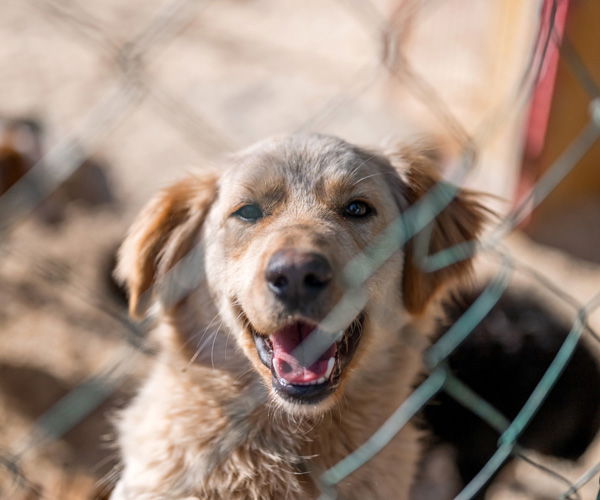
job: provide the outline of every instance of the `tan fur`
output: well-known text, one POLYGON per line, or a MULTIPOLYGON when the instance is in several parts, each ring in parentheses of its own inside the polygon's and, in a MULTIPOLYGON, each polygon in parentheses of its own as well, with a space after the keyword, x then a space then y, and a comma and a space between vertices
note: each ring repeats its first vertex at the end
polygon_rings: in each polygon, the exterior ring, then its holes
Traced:
MULTIPOLYGON (((423 249, 428 257, 454 246, 471 242, 475 243, 488 210, 477 200, 477 195, 472 191, 461 190, 438 214, 428 228, 429 234, 420 238, 429 238, 428 245, 423 249)), ((403 292, 404 302, 409 312, 417 314, 422 313, 428 304, 444 284, 448 285, 454 280, 465 276, 471 270, 471 258, 462 258, 452 264, 432 272, 423 272, 422 263, 415 262, 416 248, 419 241, 419 235, 406 245, 405 269, 403 276, 403 292)), ((440 181, 439 175, 433 168, 437 159, 426 151, 416 151, 407 147, 399 156, 409 159, 409 167, 404 174, 408 182, 409 189, 408 196, 409 202, 412 206, 438 184, 447 187, 452 193, 455 188, 440 181)))
POLYGON ((193 246, 196 233, 202 222, 204 215, 214 196, 214 186, 216 179, 210 176, 203 179, 189 178, 174 185, 164 191, 145 208, 130 231, 127 239, 120 250, 117 274, 127 285, 129 291, 130 313, 134 318, 139 318, 144 313, 151 294, 151 286, 159 277, 159 270, 163 273, 169 270, 193 246))
MULTIPOLYGON (((248 324, 266 336, 290 320, 265 285, 265 267, 272 252, 291 247, 320 252, 330 260, 334 276, 327 291, 310 312, 311 317, 323 319, 350 290, 345 266, 364 251, 409 206, 417 201, 435 182, 426 161, 406 155, 393 166, 386 157, 360 149, 334 138, 316 135, 298 135, 265 141, 231 158, 219 179, 188 179, 163 192, 142 212, 121 249, 118 273, 130 289, 132 314, 141 314, 150 303, 152 287, 159 287, 160 320, 159 335, 163 347, 153 372, 118 424, 124 469, 113 500, 185 498, 212 499, 302 499, 318 497, 317 481, 320 474, 364 443, 408 396, 421 367, 421 350, 401 334, 409 330, 425 336, 434 316, 433 296, 448 281, 467 271, 469 258, 445 272, 426 273, 416 268, 412 248, 397 251, 364 282, 361 304, 365 318, 358 350, 342 373, 338 388, 321 403, 303 404, 284 400, 271 389, 271 371, 260 362, 248 324), (340 217, 340 208, 351 199, 369 200, 377 215, 360 221, 340 217), (266 215, 253 223, 242 222, 232 214, 248 201, 259 201, 266 215), (177 294, 162 292, 175 286, 184 283, 177 294)), ((408 424, 383 451, 339 484, 340 499, 406 499, 419 457, 419 433, 408 424)), ((434 252, 475 237, 483 221, 480 207, 463 192, 443 211, 432 227, 430 249, 434 252)))

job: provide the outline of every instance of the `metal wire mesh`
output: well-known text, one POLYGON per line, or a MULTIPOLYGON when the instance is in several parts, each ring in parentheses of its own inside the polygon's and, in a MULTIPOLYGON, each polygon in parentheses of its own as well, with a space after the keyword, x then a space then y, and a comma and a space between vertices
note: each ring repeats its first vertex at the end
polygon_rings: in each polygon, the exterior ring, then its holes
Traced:
MULTIPOLYGON (((67 32, 74 42, 101 58, 110 71, 108 90, 98 96, 78 124, 62 134, 27 174, 0 198, 0 230, 4 255, 36 264, 29 271, 50 282, 56 271, 49 262, 36 262, 36 252, 19 242, 18 228, 34 209, 79 168, 89 153, 112 141, 120 125, 142 105, 150 105, 183 140, 204 155, 212 156, 231 151, 246 139, 234 141, 236 134, 214 120, 209 112, 199 113, 161 82, 153 66, 162 50, 194 22, 209 23, 215 1, 169 0, 153 13, 136 36, 115 36, 108 25, 81 5, 50 0, 32 0, 27 3, 28 15, 41 19, 55 30, 67 32)), ((519 443, 520 436, 563 371, 582 335, 597 343, 600 338, 587 319, 600 305, 600 292, 582 303, 539 275, 532 276, 547 292, 577 311, 569 336, 516 418, 510 421, 467 387, 448 368, 447 359, 485 316, 507 288, 511 275, 529 272, 500 242, 575 168, 600 135, 600 96, 598 86, 573 46, 566 42, 561 55, 571 66, 589 99, 589 123, 519 204, 479 243, 471 242, 430 256, 423 252, 418 261, 425 270, 433 271, 470 257, 476 251, 499 263, 500 270, 470 308, 425 355, 429 375, 366 443, 318 477, 322 500, 337 498, 335 485, 372 458, 440 391, 446 392, 491 425, 499 434, 497 451, 457 498, 471 499, 510 455, 518 457, 565 484, 562 498, 580 498, 580 488, 598 478, 600 465, 593 466, 577 481, 569 481, 559 472, 536 462, 519 443)), ((394 80, 432 113, 463 151, 449 178, 459 186, 478 165, 477 151, 509 114, 526 106, 550 45, 557 42, 554 29, 539 30, 525 71, 504 103, 488 113, 474 137, 455 117, 435 88, 415 72, 398 43, 415 10, 438 2, 422 1, 404 2, 402 13, 392 24, 375 3, 354 1, 338 2, 335 8, 359 21, 354 29, 364 29, 374 46, 385 40, 381 57, 358 67, 349 85, 335 91, 292 127, 298 130, 322 128, 386 77, 394 80)), ((114 321, 125 341, 104 368, 60 399, 38 418, 28 438, 0 456, 0 462, 15 480, 7 498, 23 488, 35 491, 35 478, 29 478, 20 467, 29 453, 64 435, 101 404, 125 380, 135 356, 154 352, 143 337, 148 325, 135 325, 117 308, 107 305, 84 279, 70 281, 70 292, 114 321)), ((358 292, 367 278, 413 236, 419 249, 428 249, 428 224, 451 201, 457 192, 440 183, 384 232, 365 252, 348 265, 346 272, 353 286, 335 312, 343 317, 345 308, 361 298, 358 292)), ((552 28, 559 1, 539 5, 537 16, 541 19, 546 15, 552 28)), ((278 51, 278 56, 304 57, 284 48, 255 46, 256 53, 278 51)), ((171 274, 181 294, 181 275, 176 269, 171 274)), ((198 283, 185 283, 192 288, 198 283)), ((324 321, 340 321, 333 317, 324 321)))

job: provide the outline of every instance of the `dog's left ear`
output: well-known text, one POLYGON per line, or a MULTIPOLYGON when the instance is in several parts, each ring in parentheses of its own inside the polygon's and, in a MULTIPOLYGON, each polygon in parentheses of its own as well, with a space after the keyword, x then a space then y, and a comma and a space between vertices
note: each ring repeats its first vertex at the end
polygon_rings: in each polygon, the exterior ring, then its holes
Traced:
POLYGON ((173 185, 159 193, 141 212, 130 229, 127 237, 119 249, 117 267, 115 273, 116 278, 125 284, 129 292, 129 310, 131 316, 138 319, 143 316, 154 294, 153 287, 164 275, 192 250, 198 239, 199 232, 209 208, 216 196, 217 176, 213 174, 205 174, 202 178, 190 177, 173 185))
MULTIPOLYGON (((429 304, 442 289, 468 275, 472 266, 472 254, 461 260, 437 270, 429 272, 423 269, 423 258, 463 243, 475 242, 483 227, 490 212, 477 200, 478 194, 467 190, 457 189, 451 201, 438 213, 429 226, 409 240, 405 247, 405 259, 402 280, 402 292, 404 305, 410 313, 417 314, 423 313, 429 304), (428 245, 421 248, 419 238, 424 238, 428 245)), ((402 180, 402 189, 404 201, 404 209, 413 205, 426 196, 441 182, 452 191, 456 188, 442 182, 439 173, 439 159, 432 153, 425 150, 415 150, 405 149, 395 157, 400 160, 395 167, 402 180)))

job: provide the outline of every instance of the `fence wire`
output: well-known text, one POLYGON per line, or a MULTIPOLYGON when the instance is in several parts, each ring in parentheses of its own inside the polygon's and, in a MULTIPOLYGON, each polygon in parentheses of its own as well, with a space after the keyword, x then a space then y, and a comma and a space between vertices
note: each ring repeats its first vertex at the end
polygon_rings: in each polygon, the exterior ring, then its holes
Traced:
MULTIPOLYGON (((431 273, 479 253, 498 263, 500 269, 472 305, 424 355, 429 375, 364 444, 314 479, 321 489, 320 500, 339 498, 336 485, 379 453, 433 397, 443 391, 497 430, 499 438, 496 453, 456 498, 464 500, 474 497, 510 455, 519 458, 565 486, 561 498, 580 498, 580 489, 600 476, 600 464, 595 465, 574 482, 536 460, 519 442, 520 437, 569 362, 571 356, 584 334, 591 342, 600 343, 600 337, 587 320, 600 306, 600 292, 583 303, 519 260, 502 245, 502 241, 571 172, 600 136, 600 88, 573 45, 567 40, 561 44, 561 54, 589 98, 589 123, 514 209, 500 220, 480 243, 471 242, 428 256, 430 221, 455 198, 457 190, 440 183, 385 230, 364 252, 349 263, 345 271, 351 288, 321 326, 324 331, 338 331, 365 299, 361 291, 367 279, 412 237, 420 253, 417 260, 423 269, 431 273), (463 383, 448 366, 448 359, 497 303, 515 274, 529 275, 541 287, 577 313, 569 333, 556 356, 512 422, 463 383)), ((0 198, 0 242, 3 255, 36 263, 29 271, 46 281, 55 271, 52 266, 36 259, 36 252, 21 246, 13 233, 16 227, 83 164, 87 155, 110 137, 121 122, 143 103, 150 103, 165 117, 174 131, 203 152, 231 152, 241 143, 212 120, 209 111, 202 115, 157 81, 149 68, 160 56, 160 51, 194 21, 210 18, 211 0, 168 0, 139 33, 118 42, 103 22, 76 3, 51 0, 28 0, 31 16, 40 16, 57 30, 67 30, 76 42, 111 62, 114 84, 73 130, 58 139, 25 175, 0 198)), ((325 125, 349 104, 387 78, 393 80, 422 104, 442 123, 445 130, 460 146, 462 157, 448 177, 459 186, 477 166, 477 152, 504 120, 527 105, 551 45, 561 43, 553 24, 561 1, 539 2, 539 31, 524 72, 502 104, 483 119, 475 137, 468 133, 433 87, 412 68, 399 41, 418 10, 444 1, 414 0, 403 3, 403 9, 393 23, 371 1, 338 1, 383 48, 380 59, 359 69, 349 86, 329 98, 314 114, 305 117, 296 130, 315 130, 325 125), (549 30, 542 30, 543 20, 548 21, 549 30)), ((144 334, 152 325, 131 323, 119 309, 106 304, 85 280, 73 280, 68 291, 112 320, 126 341, 105 369, 77 386, 36 420, 34 432, 10 450, 0 450, 0 464, 13 477, 13 489, 7 492, 8 499, 22 489, 43 494, 21 468, 29 454, 64 435, 101 405, 126 378, 137 354, 153 356, 154 350, 144 334)), ((174 301, 200 284, 187 270, 201 257, 201 249, 195 249, 170 271, 161 291, 164 299, 174 301)), ((326 346, 313 335, 303 347, 317 358, 326 346)))

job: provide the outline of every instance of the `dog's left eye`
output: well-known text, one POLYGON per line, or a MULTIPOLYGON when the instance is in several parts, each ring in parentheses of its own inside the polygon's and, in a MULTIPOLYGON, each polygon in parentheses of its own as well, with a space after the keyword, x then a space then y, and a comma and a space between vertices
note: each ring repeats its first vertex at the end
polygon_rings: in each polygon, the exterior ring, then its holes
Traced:
POLYGON ((343 212, 345 216, 355 218, 360 218, 365 217, 372 214, 373 210, 370 205, 365 202, 358 200, 354 200, 346 205, 343 212))
POLYGON ((237 217, 245 221, 254 222, 263 217, 263 213, 259 205, 255 204, 248 204, 243 206, 233 213, 232 215, 237 217))

